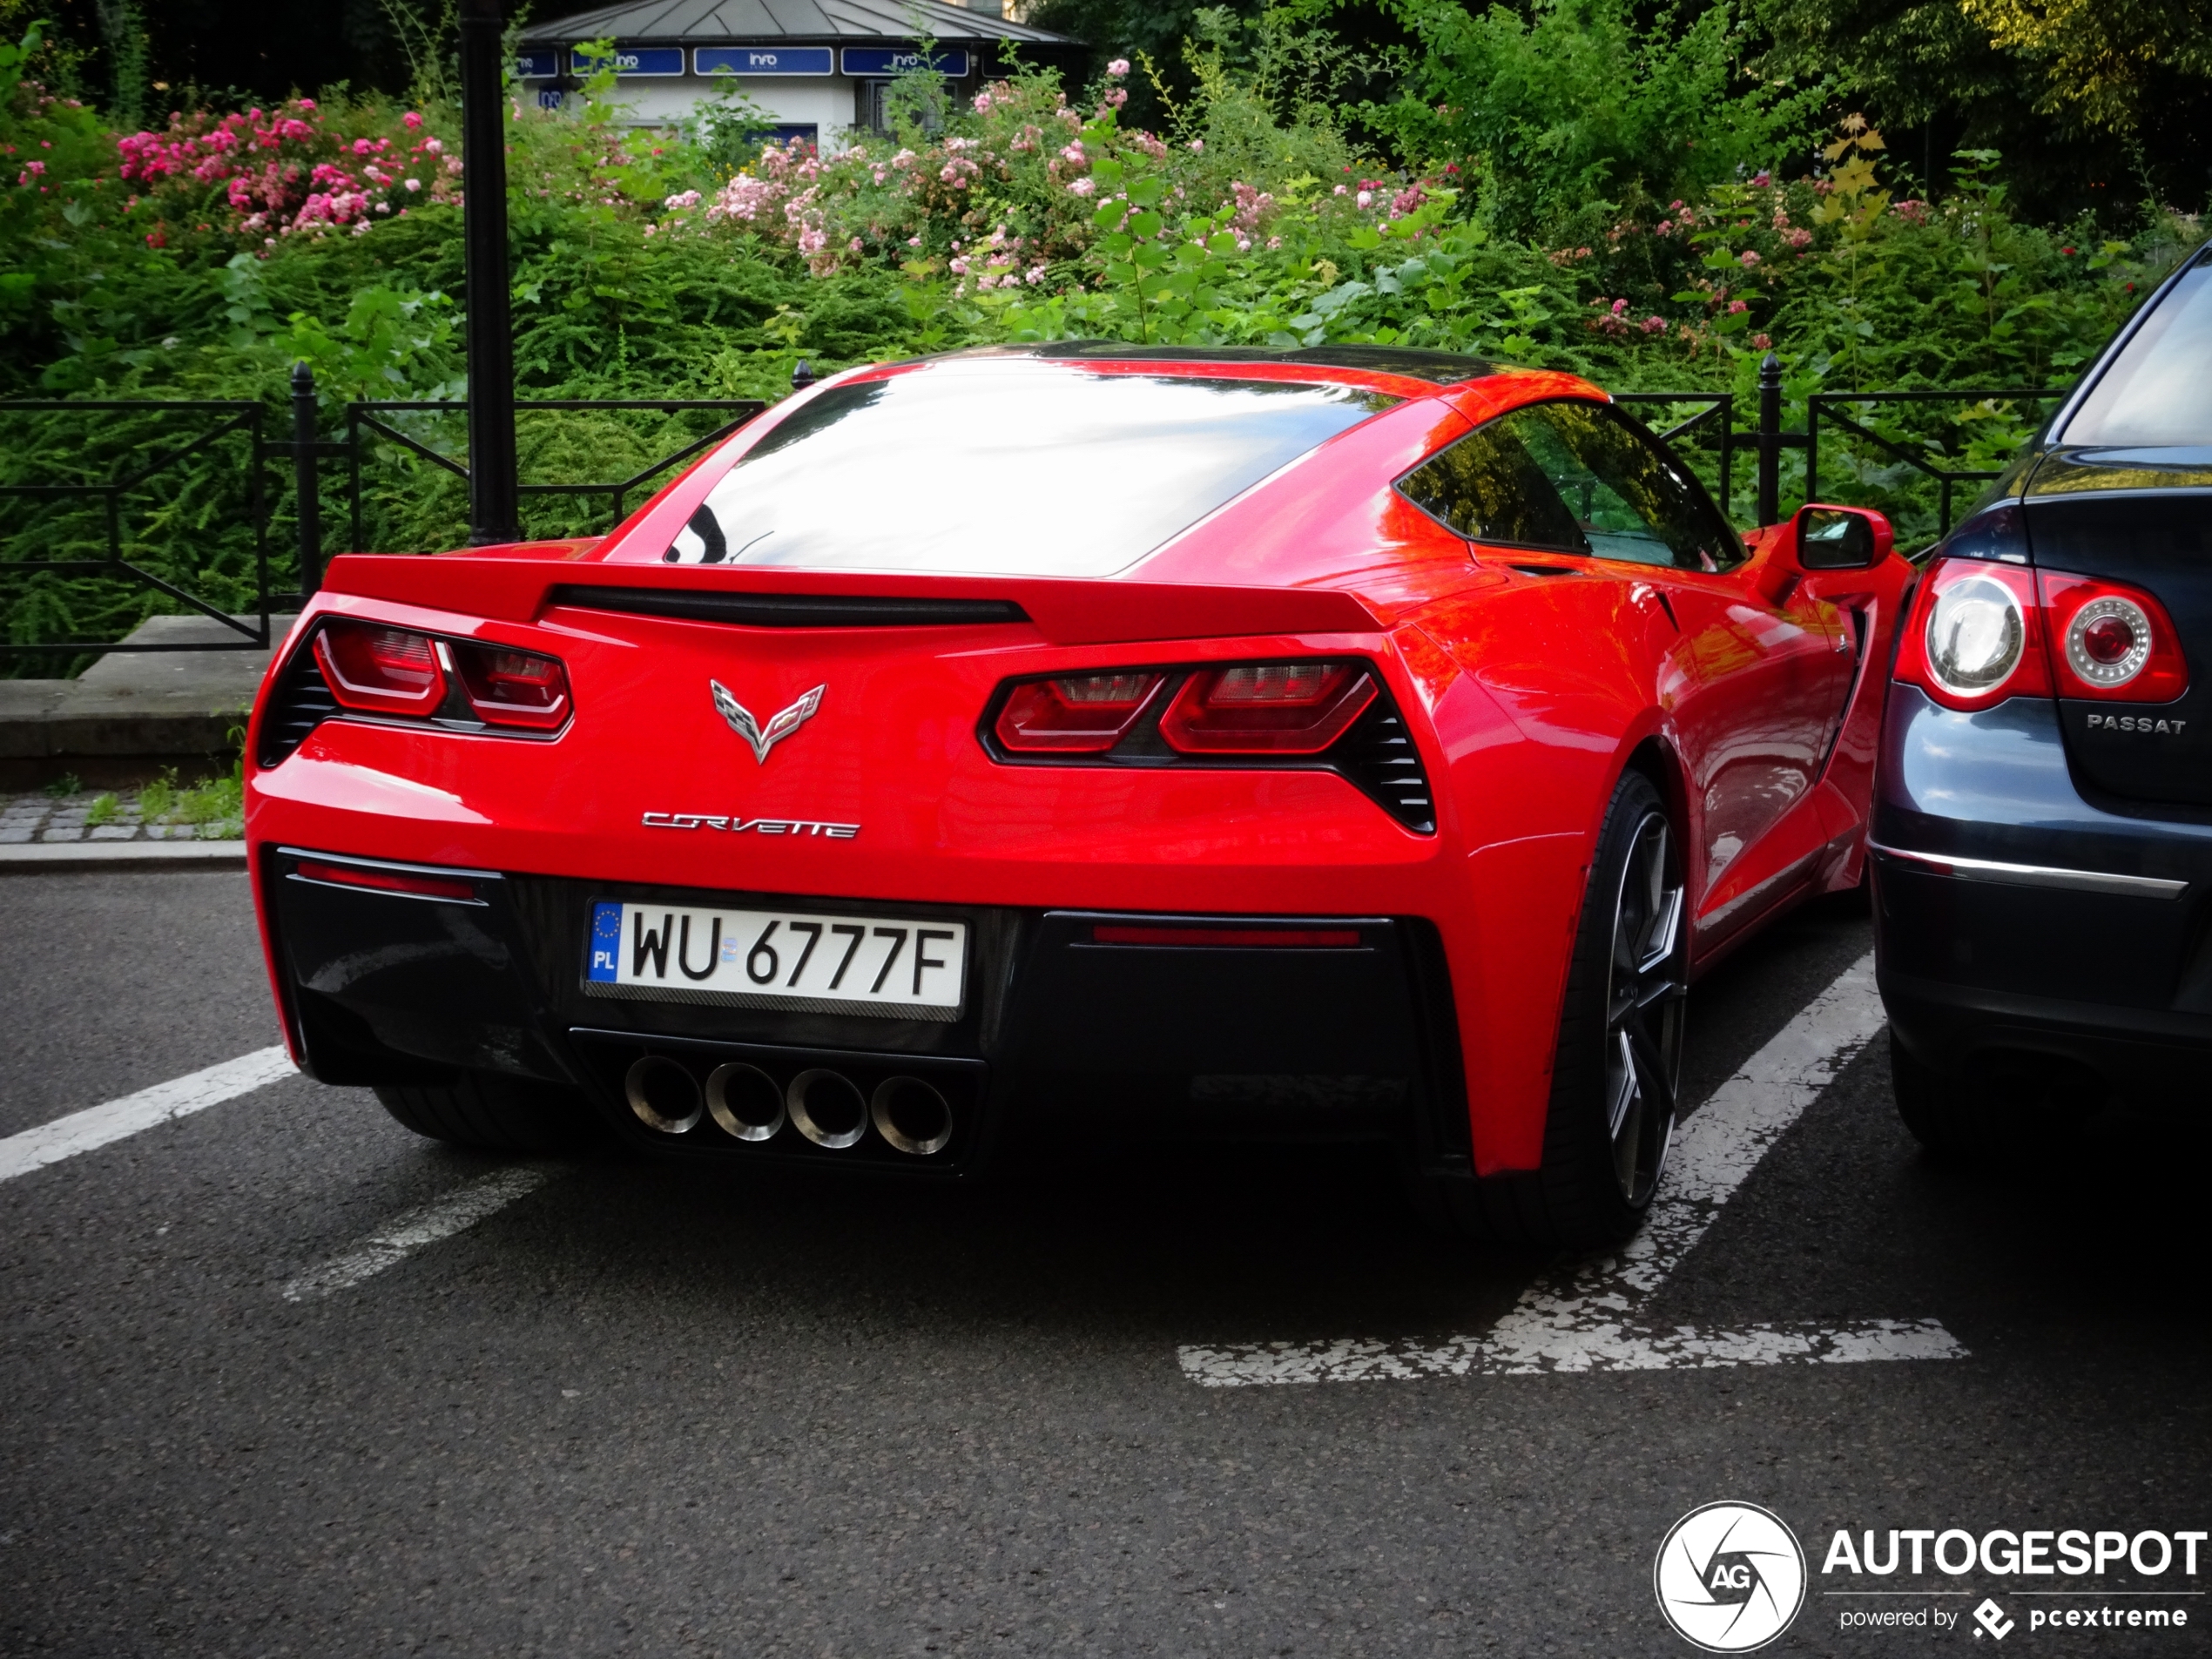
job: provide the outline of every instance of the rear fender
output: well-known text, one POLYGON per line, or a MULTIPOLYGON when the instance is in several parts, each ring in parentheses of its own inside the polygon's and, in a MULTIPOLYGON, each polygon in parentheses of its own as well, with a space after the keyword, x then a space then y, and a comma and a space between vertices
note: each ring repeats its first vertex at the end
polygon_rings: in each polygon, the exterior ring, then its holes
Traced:
MULTIPOLYGON (((1594 849, 1612 792, 1624 770, 1669 753, 1649 691, 1648 652, 1592 650, 1589 641, 1622 638, 1624 611, 1642 638, 1642 616, 1627 586, 1601 574, 1532 577, 1485 557, 1462 590, 1425 606, 1420 619, 1428 651, 1400 646, 1399 658, 1424 691, 1445 781, 1440 790, 1446 820, 1467 861, 1463 914, 1442 920, 1464 1041, 1474 1157, 1478 1174, 1534 1168, 1540 1164, 1561 1000, 1594 849)), ((1680 811, 1683 798, 1677 774, 1669 800, 1680 811)))

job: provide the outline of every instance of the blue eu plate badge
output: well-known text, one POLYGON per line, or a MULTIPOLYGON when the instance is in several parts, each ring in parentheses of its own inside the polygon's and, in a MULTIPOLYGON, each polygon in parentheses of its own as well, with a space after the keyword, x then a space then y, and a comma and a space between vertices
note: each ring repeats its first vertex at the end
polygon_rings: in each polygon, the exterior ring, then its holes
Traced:
POLYGON ((587 981, 611 983, 618 979, 618 958, 621 943, 624 906, 617 902, 600 902, 594 905, 587 981))

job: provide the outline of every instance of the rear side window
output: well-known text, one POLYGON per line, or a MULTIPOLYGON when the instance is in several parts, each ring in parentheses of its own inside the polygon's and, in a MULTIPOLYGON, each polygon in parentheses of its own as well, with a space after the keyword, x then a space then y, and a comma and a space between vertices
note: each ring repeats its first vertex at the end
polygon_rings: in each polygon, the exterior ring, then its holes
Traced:
POLYGON ((2106 447, 2188 447, 2212 445, 2212 266, 2201 259, 2166 295, 2105 371, 2067 427, 2061 440, 2066 444, 2106 447))
POLYGON ((826 389, 755 443, 716 486, 663 556, 669 563, 1065 577, 1103 577, 1127 567, 1261 480, 1399 400, 1352 388, 1324 384, 1100 373, 1053 364, 948 365, 826 389))
POLYGON ((1472 540, 1589 555, 1602 558, 1689 569, 1719 570, 1741 561, 1742 546, 1693 478, 1660 447, 1608 408, 1576 401, 1527 405, 1490 421, 1400 480, 1400 491, 1434 516, 1472 540))

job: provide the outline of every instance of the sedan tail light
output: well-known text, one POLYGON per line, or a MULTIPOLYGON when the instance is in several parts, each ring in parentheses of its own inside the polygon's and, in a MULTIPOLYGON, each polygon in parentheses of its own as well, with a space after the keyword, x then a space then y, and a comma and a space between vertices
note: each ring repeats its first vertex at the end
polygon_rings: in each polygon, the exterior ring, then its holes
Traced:
POLYGON ((434 714, 445 699, 448 686, 433 640, 429 636, 388 627, 349 621, 327 623, 316 635, 313 651, 339 705, 355 711, 421 716, 434 714))
POLYGON ((1119 671, 1030 682, 1015 687, 993 727, 1000 743, 1013 753, 1101 754, 1113 748, 1134 725, 1159 688, 1164 677, 1156 672, 1119 671))
POLYGON ((1161 735, 1172 749, 1189 754, 1315 754, 1334 744, 1375 698, 1378 689, 1364 664, 1356 662, 1297 661, 1208 670, 1191 674, 1161 718, 1161 735))
POLYGON ((1972 711, 2020 694, 2141 702, 2170 702, 2187 689, 2187 670, 2172 624, 2155 598, 2139 590, 2093 578, 1976 559, 1949 559, 1938 562, 1923 580, 1898 648, 1896 678, 1916 685, 1946 706, 1972 711))
POLYGON ((570 698, 563 664, 553 658, 499 647, 456 642, 448 650, 471 709, 485 724, 537 731, 556 730, 567 718, 570 698))
POLYGON ((2075 698, 2151 703, 2173 701, 2187 690, 2188 672, 2176 631, 2156 598, 2141 590, 2097 579, 2057 572, 2039 572, 2038 578, 2060 695, 2075 698))

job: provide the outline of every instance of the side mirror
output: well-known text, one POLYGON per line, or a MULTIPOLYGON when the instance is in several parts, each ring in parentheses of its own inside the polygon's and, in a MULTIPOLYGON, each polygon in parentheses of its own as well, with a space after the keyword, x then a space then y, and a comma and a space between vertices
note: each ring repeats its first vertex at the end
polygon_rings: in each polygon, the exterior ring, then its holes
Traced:
POLYGON ((1869 569, 1886 558, 1893 548, 1893 531, 1885 515, 1865 509, 1808 504, 1796 516, 1797 563, 1805 571, 1853 570, 1869 569))

